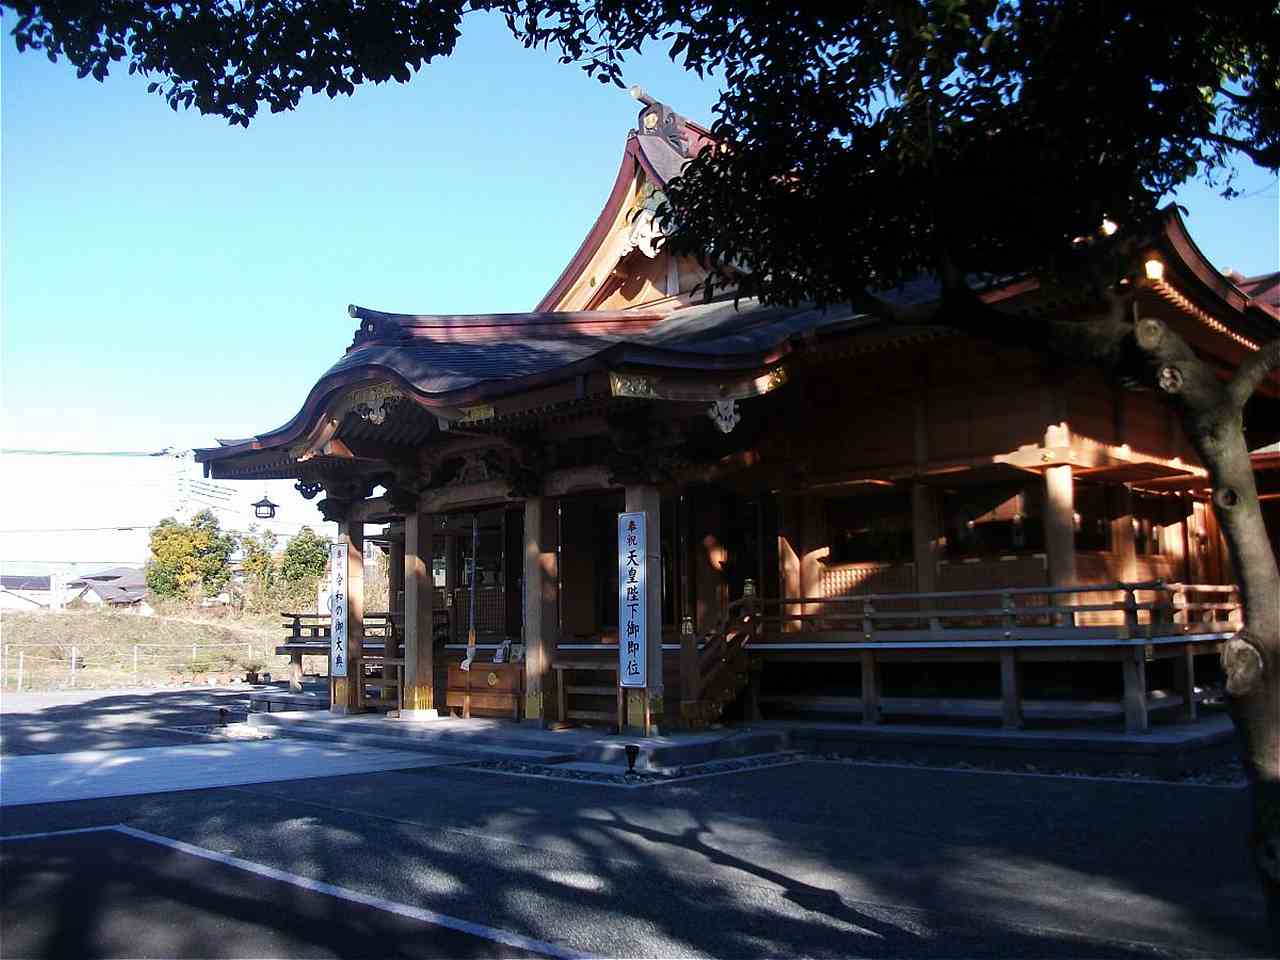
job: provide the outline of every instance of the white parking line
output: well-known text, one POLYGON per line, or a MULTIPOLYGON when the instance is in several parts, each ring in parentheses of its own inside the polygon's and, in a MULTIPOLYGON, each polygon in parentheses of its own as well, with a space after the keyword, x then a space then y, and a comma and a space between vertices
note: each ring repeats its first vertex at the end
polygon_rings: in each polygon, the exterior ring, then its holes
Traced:
POLYGON ((590 960, 588 955, 567 950, 561 946, 486 925, 415 906, 392 901, 201 847, 120 824, 1 836, 0 842, 52 838, 80 834, 114 832, 145 842, 161 846, 313 892, 380 910, 428 924, 464 933, 511 947, 541 954, 561 960, 590 960))
POLYGON ((0 842, 18 840, 30 840, 100 832, 116 831, 119 825, 103 825, 90 827, 10 835, 0 835, 0 842))
POLYGON ((583 955, 553 944, 419 907, 395 902, 183 842, 122 825, 116 825, 113 829, 125 835, 301 888, 426 923, 465 933, 518 949, 539 953, 562 960, 575 960, 583 955))

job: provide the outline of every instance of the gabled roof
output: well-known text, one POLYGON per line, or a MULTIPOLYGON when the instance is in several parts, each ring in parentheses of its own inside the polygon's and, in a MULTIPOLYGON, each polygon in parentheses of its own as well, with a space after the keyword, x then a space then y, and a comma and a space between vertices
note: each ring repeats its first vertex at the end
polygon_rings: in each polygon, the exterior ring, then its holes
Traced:
POLYGON ((100 571, 83 575, 78 580, 83 581, 90 581, 94 583, 109 583, 114 586, 145 586, 145 572, 142 568, 123 566, 117 566, 100 571))
POLYGON ((631 87, 632 95, 646 105, 639 115, 638 126, 628 134, 621 163, 606 202, 582 243, 553 285, 535 307, 537 311, 556 310, 615 228, 638 175, 642 174, 655 189, 662 190, 680 173, 686 163, 715 142, 709 130, 677 114, 665 105, 653 100, 637 87, 631 87))
MULTIPOLYGON (((857 314, 848 306, 764 306, 753 300, 695 303, 684 293, 636 301, 626 309, 563 309, 568 303, 591 306, 606 302, 590 290, 611 271, 633 270, 636 258, 654 265, 654 251, 633 254, 632 218, 695 156, 714 142, 709 132, 640 93, 645 106, 625 145, 622 163, 606 204, 573 258, 533 312, 512 314, 442 315, 392 313, 356 306, 347 309, 360 324, 347 351, 315 384, 298 413, 286 425, 251 438, 218 441, 219 446, 195 451, 197 461, 275 472, 308 458, 318 468, 326 457, 355 460, 338 436, 340 422, 361 392, 388 389, 415 402, 420 423, 404 425, 399 441, 419 446, 438 425, 432 414, 446 421, 461 419, 467 407, 565 382, 591 373, 636 367, 716 378, 726 371, 763 371, 786 357, 799 343, 832 337, 902 340, 889 326, 857 314)), ((1193 243, 1176 208, 1169 209, 1148 248, 1165 261, 1170 272, 1152 289, 1176 309, 1201 348, 1234 362, 1248 346, 1280 335, 1275 277, 1228 278, 1215 269, 1193 243)), ((882 296, 898 303, 921 304, 937 299, 938 284, 923 278, 882 296)), ((983 295, 1010 303, 1039 286, 1033 277, 989 287, 983 295)), ((678 282, 665 290, 680 292, 678 262, 665 265, 678 282)))
POLYGON ((93 592, 105 603, 116 605, 126 605, 140 602, 145 598, 146 592, 145 586, 122 586, 111 583, 104 583, 92 582, 86 588, 86 592, 93 592))
POLYGON ((352 313, 363 321, 354 345, 314 386, 298 415, 282 427, 240 443, 195 451, 197 461, 208 463, 294 443, 304 436, 334 397, 371 380, 392 381, 423 406, 445 415, 460 406, 508 395, 594 371, 606 371, 630 365, 698 372, 759 370, 792 352, 794 338, 857 328, 871 323, 843 305, 828 308, 763 306, 754 300, 723 300, 681 308, 662 315, 637 312, 574 314, 530 314, 453 317, 385 314, 353 306, 352 313))
POLYGON ((1244 294, 1260 305, 1266 307, 1276 316, 1280 318, 1280 271, 1251 277, 1244 277, 1237 273, 1231 272, 1226 275, 1244 294))
POLYGON ((36 575, 0 575, 0 589, 8 590, 41 591, 48 592, 51 588, 51 577, 47 575, 42 576, 36 575))

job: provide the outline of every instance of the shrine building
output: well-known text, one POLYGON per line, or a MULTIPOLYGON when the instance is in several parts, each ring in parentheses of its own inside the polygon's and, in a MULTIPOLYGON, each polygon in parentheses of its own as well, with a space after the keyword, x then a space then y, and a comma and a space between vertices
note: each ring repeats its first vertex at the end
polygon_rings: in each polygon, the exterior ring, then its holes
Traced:
MULTIPOLYGON (((646 97, 603 209, 560 276, 528 314, 415 315, 353 305, 354 339, 283 427, 196 452, 211 478, 253 480, 288 478, 338 527, 345 550, 347 674, 330 680, 332 710, 394 709, 404 720, 449 712, 647 730, 810 714, 875 722, 894 716, 945 715, 947 703, 1013 728, 1034 715, 1070 717, 1073 701, 1114 700, 1128 730, 1144 730, 1162 702, 1193 718, 1218 646, 1239 619, 1229 562, 1208 495, 1208 481, 1171 408, 1151 392, 1121 388, 1087 367, 1064 366, 1039 353, 995 346, 943 327, 895 325, 843 307, 785 307, 699 295, 704 269, 663 249, 653 214, 684 162, 712 142, 707 130, 646 97), (619 513, 641 513, 644 553, 642 687, 623 687, 628 667, 620 634, 619 513), (391 610, 364 611, 361 586, 365 525, 379 525, 391 553, 391 610)), ((1164 321, 1225 374, 1280 330, 1276 277, 1223 276, 1202 256, 1173 208, 1145 251, 1140 310, 1164 321)), ((985 290, 983 298, 1029 324, 1079 308, 1026 279, 985 290)), ((1280 376, 1270 377, 1249 406, 1246 428, 1252 450, 1280 439, 1280 376)), ((1259 454, 1259 478, 1271 519, 1280 503, 1280 454, 1259 454)), ((925 282, 892 293, 905 302, 928 302, 936 288, 925 282)), ((327 617, 313 617, 313 637, 327 637, 327 617)))

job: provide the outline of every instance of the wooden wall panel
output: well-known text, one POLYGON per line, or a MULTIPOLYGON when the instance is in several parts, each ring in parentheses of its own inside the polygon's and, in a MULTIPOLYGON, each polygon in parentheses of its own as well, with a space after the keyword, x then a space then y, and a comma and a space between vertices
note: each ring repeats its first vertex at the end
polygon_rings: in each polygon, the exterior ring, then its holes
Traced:
MULTIPOLYGON (((1153 394, 1145 392, 1134 392, 1125 398, 1126 439, 1135 453, 1161 457, 1172 457, 1178 454, 1179 443, 1170 444, 1171 434, 1168 407, 1153 394)), ((1173 433, 1174 440, 1178 439, 1179 431, 1173 433)))
POLYGON ((1118 444, 1123 442, 1116 431, 1116 391, 1099 376, 1090 373, 1072 378, 1066 387, 1067 421, 1073 435, 1083 436, 1108 444, 1118 444))
POLYGON ((954 389, 931 390, 926 400, 927 418, 927 443, 929 459, 934 461, 956 459, 966 456, 972 447, 970 435, 971 419, 970 410, 971 392, 954 389))
POLYGON ((1039 392, 1034 388, 1003 387, 997 384, 991 388, 974 391, 969 404, 969 414, 972 419, 969 431, 971 456, 983 456, 1009 452, 1023 445, 1040 443, 1043 438, 1045 425, 1038 400, 1039 392))
POLYGON ((599 628, 594 607, 596 571, 591 546, 600 536, 610 536, 612 532, 592 529, 590 503, 567 499, 562 502, 561 533, 563 540, 560 559, 561 569, 561 617, 562 635, 565 640, 594 635, 599 628))

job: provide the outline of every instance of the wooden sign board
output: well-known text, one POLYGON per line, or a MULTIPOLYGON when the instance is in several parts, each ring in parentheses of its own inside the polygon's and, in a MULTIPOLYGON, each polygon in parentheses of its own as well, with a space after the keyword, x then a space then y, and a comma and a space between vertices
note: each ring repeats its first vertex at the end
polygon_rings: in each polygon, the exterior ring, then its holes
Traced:
POLYGON ((348 544, 344 543, 330 543, 330 594, 331 626, 330 675, 334 677, 346 677, 348 660, 348 599, 347 588, 348 544))
POLYGON ((643 512, 619 513, 618 522, 619 607, 619 686, 644 688, 647 684, 647 625, 646 620, 647 600, 645 520, 647 515, 643 512))

